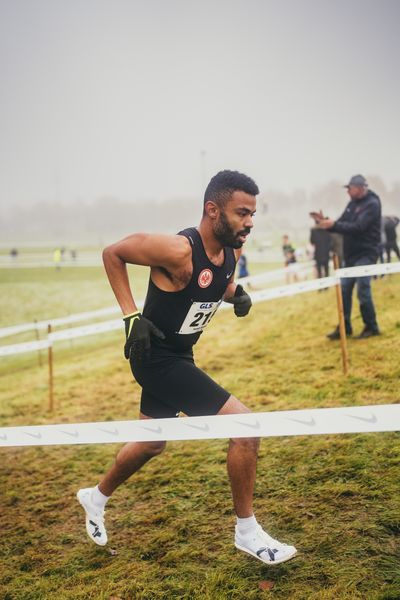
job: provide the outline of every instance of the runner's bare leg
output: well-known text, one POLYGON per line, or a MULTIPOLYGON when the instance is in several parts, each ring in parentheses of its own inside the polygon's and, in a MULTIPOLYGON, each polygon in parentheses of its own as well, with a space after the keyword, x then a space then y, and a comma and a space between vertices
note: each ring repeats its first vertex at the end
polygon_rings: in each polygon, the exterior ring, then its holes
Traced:
MULTIPOLYGON (((159 455, 164 449, 166 445, 166 441, 158 441, 156 442, 131 442, 124 445, 118 453, 113 465, 103 478, 99 484, 99 490, 106 496, 111 496, 115 489, 125 481, 153 457, 159 455)), ((150 419, 145 415, 140 412, 140 419, 150 419)))
MULTIPOLYGON (((236 514, 239 518, 245 518, 253 515, 253 497, 256 475, 256 469, 259 445, 259 438, 237 438, 235 439, 230 439, 227 458, 227 466, 231 487, 234 507, 236 514)), ((236 398, 231 396, 219 412, 219 415, 247 413, 252 412, 236 398)))

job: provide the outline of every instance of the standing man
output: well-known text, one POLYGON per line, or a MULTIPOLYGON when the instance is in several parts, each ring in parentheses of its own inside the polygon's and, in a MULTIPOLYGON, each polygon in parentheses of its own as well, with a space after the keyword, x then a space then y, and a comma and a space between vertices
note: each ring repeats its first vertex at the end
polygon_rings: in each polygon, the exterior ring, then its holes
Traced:
MULTIPOLYGON (((376 193, 369 189, 366 179, 361 175, 354 175, 346 186, 350 200, 344 212, 337 221, 325 218, 321 212, 310 213, 320 228, 343 234, 344 238, 344 259, 346 267, 352 267, 373 264, 377 261, 381 236, 381 202, 376 193)), ((357 293, 364 327, 357 339, 366 338, 380 334, 371 292, 371 277, 357 277, 353 278, 344 278, 341 282, 346 332, 347 336, 352 334, 351 316, 353 287, 357 284, 357 293)), ((339 326, 326 337, 332 340, 340 339, 339 326)))
POLYGON ((310 242, 314 247, 314 259, 316 264, 317 274, 317 278, 325 277, 329 277, 329 264, 331 245, 331 235, 329 231, 316 226, 311 229, 310 242))
MULTIPOLYGON (((252 228, 258 188, 252 179, 235 171, 222 171, 212 178, 205 192, 202 218, 198 228, 188 228, 175 235, 136 233, 106 248, 103 254, 104 265, 111 285, 124 316, 126 339, 124 350, 135 378, 142 387, 140 419, 175 418, 182 412, 189 416, 220 415, 246 413, 250 410, 195 365, 192 349, 223 299, 233 305, 237 317, 247 316, 251 306, 250 296, 232 279, 240 250, 252 228), (132 295, 126 267, 126 263, 150 266, 149 285, 143 313, 139 312, 132 295)), ((237 520, 235 531, 235 546, 267 564, 278 564, 291 558, 297 553, 295 548, 277 541, 262 529, 253 514, 253 495, 259 439, 230 439, 227 461, 227 466, 237 520)), ((113 491, 152 458, 162 452, 166 442, 129 442, 119 451, 114 464, 96 487, 79 490, 77 496, 86 513, 86 531, 91 540, 100 545, 106 544, 107 538, 104 522, 104 508, 113 491)))

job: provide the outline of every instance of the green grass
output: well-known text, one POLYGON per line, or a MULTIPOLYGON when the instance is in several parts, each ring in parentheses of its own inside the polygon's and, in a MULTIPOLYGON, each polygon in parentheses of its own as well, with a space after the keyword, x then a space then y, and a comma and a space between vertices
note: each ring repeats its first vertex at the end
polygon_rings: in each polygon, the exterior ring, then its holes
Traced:
MULTIPOLYGON (((276 536, 298 547, 298 558, 272 569, 234 549, 232 542, 234 520, 225 468, 226 441, 175 442, 116 492, 109 504, 107 520, 110 547, 98 548, 85 538, 83 514, 75 499, 77 488, 95 484, 114 458, 118 445, 98 445, 0 449, 0 599, 177 599, 236 600, 269 598, 303 600, 400 600, 399 538, 400 530, 400 454, 398 433, 263 439, 261 446, 255 502, 257 519, 276 536), (258 584, 265 579, 273 584, 272 591, 261 591, 258 584)), ((375 281, 374 291, 382 337, 361 341, 349 340, 350 375, 342 376, 338 344, 328 342, 324 336, 336 323, 335 290, 306 294, 254 306, 248 319, 235 319, 230 310, 217 315, 196 348, 197 363, 255 411, 263 411, 398 402, 400 324, 398 314, 400 276, 375 281)), ((136 418, 141 393, 122 357, 123 334, 114 333, 55 346, 55 379, 56 407, 53 415, 47 413, 47 369, 39 366, 36 354, 3 359, 0 368, 0 425, 12 425, 136 418)), ((11 323, 2 317, 2 325, 23 322, 42 309, 39 317, 64 315, 67 305, 72 313, 113 304, 102 270, 81 269, 77 272, 36 272, 30 281, 32 298, 19 296, 28 282, 22 274, 14 281, 1 271, 1 310, 14 297, 11 323)), ((362 329, 355 305, 354 329, 362 329)))

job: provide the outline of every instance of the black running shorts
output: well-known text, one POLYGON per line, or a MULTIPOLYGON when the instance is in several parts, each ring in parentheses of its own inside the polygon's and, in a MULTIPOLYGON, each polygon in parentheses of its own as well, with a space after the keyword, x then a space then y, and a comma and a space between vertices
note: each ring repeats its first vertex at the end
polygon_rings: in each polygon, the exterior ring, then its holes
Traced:
POLYGON ((172 349, 153 347, 150 362, 143 364, 131 358, 131 369, 136 380, 142 388, 141 403, 140 411, 145 415, 154 418, 166 418, 175 417, 180 411, 189 416, 216 415, 229 398, 230 393, 216 383, 204 372, 196 366, 191 352, 178 352, 172 349))

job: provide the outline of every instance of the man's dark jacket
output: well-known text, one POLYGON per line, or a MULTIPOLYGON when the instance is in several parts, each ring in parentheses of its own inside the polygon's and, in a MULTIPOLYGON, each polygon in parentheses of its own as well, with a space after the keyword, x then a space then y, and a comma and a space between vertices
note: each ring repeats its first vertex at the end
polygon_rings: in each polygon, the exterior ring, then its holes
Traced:
POLYGON ((370 190, 367 193, 362 199, 356 200, 351 199, 345 210, 329 231, 343 234, 344 243, 343 245, 345 265, 351 266, 362 257, 366 257, 371 260, 371 264, 375 263, 379 254, 379 246, 381 238, 381 203, 377 194, 370 190))

